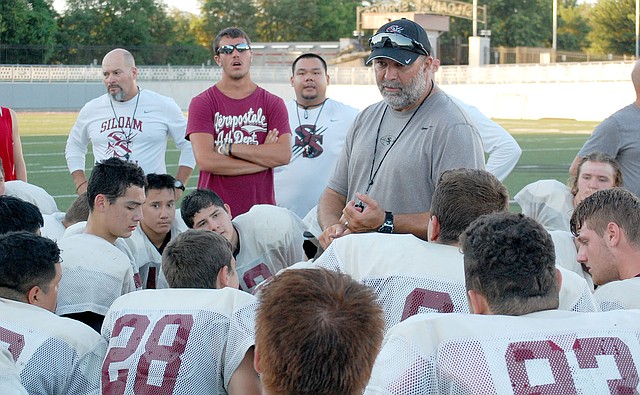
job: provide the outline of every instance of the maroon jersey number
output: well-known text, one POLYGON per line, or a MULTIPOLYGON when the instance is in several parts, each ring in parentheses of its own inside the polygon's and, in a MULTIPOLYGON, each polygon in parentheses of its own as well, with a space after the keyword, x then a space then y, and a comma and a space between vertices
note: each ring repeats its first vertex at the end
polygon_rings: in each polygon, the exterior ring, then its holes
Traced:
MULTIPOLYGON (((135 371, 134 393, 152 393, 160 395, 173 393, 181 363, 181 356, 184 352, 193 323, 193 316, 184 314, 174 314, 164 316, 156 323, 144 346, 144 352, 138 359, 135 371), (164 371, 163 380, 160 386, 148 384, 148 374, 152 361, 158 361, 167 362, 164 371), (167 325, 176 325, 175 336, 171 345, 159 344, 167 325)), ((123 362, 133 355, 138 348, 146 330, 149 326, 150 322, 147 316, 134 314, 128 314, 121 317, 115 322, 112 337, 118 337, 126 326, 133 329, 125 347, 114 347, 109 349, 102 367, 102 383, 103 393, 116 394, 125 394, 127 378, 132 369, 119 369, 117 381, 109 381, 109 368, 112 363, 123 362)), ((133 363, 129 368, 134 368, 133 363)))
MULTIPOLYGON (((509 344, 505 357, 511 383, 515 394, 562 394, 571 395, 577 393, 573 376, 564 350, 551 340, 516 342, 509 344), (529 379, 526 368, 526 360, 547 359, 555 382, 550 384, 532 386, 529 379)), ((598 368, 597 355, 613 355, 621 378, 607 380, 611 395, 633 394, 638 384, 638 374, 632 357, 627 345, 618 338, 609 337, 605 338, 596 337, 576 339, 572 348, 577 360, 580 369, 589 369, 598 368)))
POLYGON ((441 292, 429 290, 421 288, 416 288, 406 298, 401 320, 402 321, 412 316, 417 314, 420 307, 424 307, 434 309, 440 313, 452 313, 454 310, 454 306, 449 294, 441 292))
POLYGON ((12 331, 2 327, 0 327, 0 341, 9 344, 8 349, 11 354, 13 358, 14 362, 17 361, 25 345, 24 335, 12 331))

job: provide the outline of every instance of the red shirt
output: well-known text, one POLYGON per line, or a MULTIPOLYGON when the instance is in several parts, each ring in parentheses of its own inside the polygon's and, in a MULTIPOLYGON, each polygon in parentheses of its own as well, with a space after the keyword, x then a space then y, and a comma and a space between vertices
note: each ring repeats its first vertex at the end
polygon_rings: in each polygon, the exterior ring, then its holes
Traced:
MULTIPOLYGON (((227 143, 263 145, 268 131, 277 128, 280 136, 291 132, 286 107, 282 99, 259 87, 248 97, 241 99, 233 99, 226 97, 215 85, 192 99, 189 107, 186 137, 188 140, 191 133, 205 132, 213 135, 216 146, 227 143)), ((198 188, 214 190, 230 208, 234 217, 248 211, 255 204, 275 204, 273 169, 268 169, 261 172, 246 175, 232 176, 217 175, 201 170, 199 175, 198 188)))
POLYGON ((0 158, 2 161, 2 165, 4 172, 5 181, 9 181, 16 180, 16 176, 14 160, 14 147, 13 149, 12 123, 11 114, 8 108, 0 107, 1 114, 0 119, 0 158))

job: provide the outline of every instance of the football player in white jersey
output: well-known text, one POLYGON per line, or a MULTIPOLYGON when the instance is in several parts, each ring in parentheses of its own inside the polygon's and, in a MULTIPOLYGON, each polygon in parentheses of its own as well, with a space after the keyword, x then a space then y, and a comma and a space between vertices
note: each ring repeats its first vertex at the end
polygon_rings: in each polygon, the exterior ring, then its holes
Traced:
POLYGON ((384 325, 381 309, 372 290, 355 281, 347 275, 322 269, 284 270, 261 288, 258 294, 260 302, 256 319, 256 337, 255 368, 260 373, 264 395, 325 394, 360 395, 369 379, 373 363, 381 345, 384 325))
POLYGON ((19 374, 12 356, 8 349, 0 348, 0 392, 4 394, 27 395, 27 391, 21 383, 19 374))
POLYGON ((87 198, 90 211, 87 223, 82 233, 63 237, 58 243, 61 250, 63 276, 60 285, 57 313, 86 323, 99 332, 104 316, 112 302, 121 295, 141 288, 141 283, 137 268, 132 258, 116 246, 116 240, 129 237, 137 227, 142 217, 142 205, 145 200, 145 176, 141 168, 135 164, 116 158, 110 158, 94 164, 87 189, 87 198))
POLYGON ((129 238, 124 239, 133 255, 141 278, 142 284, 144 289, 167 288, 167 284, 158 284, 158 279, 161 269, 162 253, 168 242, 182 232, 187 229, 182 221, 175 221, 176 207, 176 189, 180 190, 184 187, 176 183, 176 179, 168 174, 152 174, 147 174, 145 191, 146 199, 142 207, 143 215, 140 225, 129 238))
POLYGON ((12 196, 0 195, 0 234, 16 231, 26 231, 40 235, 40 229, 44 224, 43 216, 37 207, 33 204, 12 196))
POLYGON ((376 362, 365 394, 444 394, 451 395, 474 394, 603 394, 638 393, 638 367, 640 363, 640 311, 625 315, 619 312, 593 313, 587 314, 557 310, 561 277, 556 267, 552 239, 539 223, 521 214, 509 213, 495 213, 480 217, 461 236, 467 290, 472 315, 450 314, 428 314, 415 316, 397 325, 388 333, 376 362))
POLYGON ((222 235, 231 242, 237 265, 241 288, 251 293, 258 284, 270 278, 280 270, 298 262, 306 260, 303 245, 304 239, 303 234, 306 229, 301 219, 287 209, 270 205, 254 205, 251 210, 232 219, 229 205, 225 204, 215 192, 209 190, 197 189, 183 199, 181 207, 181 215, 188 228, 211 230, 222 235))
MULTIPOLYGON (((55 241, 25 231, 8 233, 0 236, 0 348, 9 352, 13 359, 23 385, 30 394, 100 394, 100 367, 106 351, 106 342, 94 331, 83 323, 55 315, 59 284, 61 276, 60 251, 55 241)), ((15 392, 1 391, 4 395, 15 392)))
POLYGON ((572 215, 570 223, 571 231, 578 239, 578 262, 586 267, 597 287, 594 294, 603 310, 640 308, 640 237, 640 199, 632 192, 619 188, 600 190, 583 200, 576 208, 572 215))
POLYGON ((109 341, 109 348, 102 369, 102 393, 195 394, 260 394, 258 375, 253 367, 254 347, 254 324, 257 301, 253 296, 237 289, 239 283, 230 244, 223 236, 206 230, 188 230, 170 241, 163 253, 162 270, 171 289, 145 290, 124 295, 115 301, 106 316, 102 330, 103 337, 109 341))
MULTIPOLYGON (((375 233, 351 235, 334 240, 330 247, 314 262, 318 266, 345 272, 361 282, 374 288, 385 311, 386 330, 401 321, 413 315, 424 312, 469 312, 464 282, 463 257, 459 250, 458 237, 472 221, 484 214, 507 210, 509 198, 506 188, 495 176, 485 170, 471 169, 455 169, 442 172, 433 195, 428 228, 428 243, 410 235, 402 235, 375 233)), ((584 280, 571 272, 563 300, 564 309, 592 311, 596 309, 590 289, 584 280)))

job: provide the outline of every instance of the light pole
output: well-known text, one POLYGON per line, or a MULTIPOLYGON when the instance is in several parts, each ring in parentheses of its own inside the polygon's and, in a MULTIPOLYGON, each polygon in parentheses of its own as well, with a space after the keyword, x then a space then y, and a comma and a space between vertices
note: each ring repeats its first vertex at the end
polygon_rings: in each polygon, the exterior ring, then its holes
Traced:
MULTIPOLYGON (((553 24, 552 47, 553 51, 556 51, 557 47, 557 0, 553 0, 553 24)), ((551 55, 555 57, 555 54, 551 55)), ((640 0, 636 0, 636 1, 640 1, 640 0)))

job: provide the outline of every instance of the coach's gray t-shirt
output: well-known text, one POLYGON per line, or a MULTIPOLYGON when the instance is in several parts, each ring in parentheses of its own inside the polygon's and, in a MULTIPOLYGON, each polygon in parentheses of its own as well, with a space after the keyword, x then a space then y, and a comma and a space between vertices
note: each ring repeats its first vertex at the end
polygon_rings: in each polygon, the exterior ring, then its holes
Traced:
POLYGON ((592 134, 577 155, 583 157, 593 152, 599 151, 608 154, 616 159, 620 166, 623 176, 625 187, 634 193, 640 195, 640 108, 634 103, 623 108, 610 116, 597 126, 592 134))
POLYGON ((484 157, 482 144, 476 128, 465 113, 443 92, 439 90, 428 98, 399 137, 400 133, 415 111, 396 112, 383 101, 368 107, 358 115, 347 135, 346 142, 327 187, 354 200, 356 192, 365 193, 370 178, 373 158, 376 150, 373 166, 373 183, 368 194, 385 210, 400 214, 411 214, 429 211, 435 185, 442 171, 455 168, 484 168, 484 157), (380 166, 381 159, 390 148, 388 153, 380 166))

